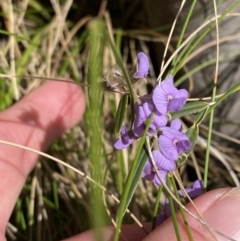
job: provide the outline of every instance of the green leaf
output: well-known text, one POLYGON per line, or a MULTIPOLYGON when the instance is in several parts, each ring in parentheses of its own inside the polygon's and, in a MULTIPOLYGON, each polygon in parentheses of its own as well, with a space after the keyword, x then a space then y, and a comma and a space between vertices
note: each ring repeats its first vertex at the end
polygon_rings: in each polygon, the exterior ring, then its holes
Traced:
POLYGON ((124 121, 125 117, 127 113, 128 102, 129 96, 128 94, 124 94, 121 99, 119 103, 116 115, 116 119, 115 130, 118 134, 124 121))
POLYGON ((148 153, 146 148, 145 147, 141 149, 140 157, 138 162, 138 166, 136 168, 134 178, 133 178, 129 192, 128 201, 127 199, 126 207, 128 206, 132 199, 133 195, 135 191, 143 170, 147 161, 148 157, 148 153))
POLYGON ((199 133, 199 129, 198 125, 195 124, 189 128, 185 134, 189 137, 189 139, 192 144, 191 150, 187 153, 190 153, 193 148, 195 144, 199 133))
POLYGON ((152 113, 152 114, 148 120, 147 125, 144 132, 139 144, 136 155, 133 162, 131 169, 129 173, 125 184, 123 193, 121 197, 119 206, 117 214, 117 224, 116 231, 114 237, 114 241, 117 241, 119 236, 119 232, 122 222, 123 217, 130 202, 132 198, 134 190, 135 190, 137 184, 138 176, 140 173, 141 168, 144 163, 143 163, 145 159, 144 158, 143 152, 145 139, 150 125, 153 119, 154 113, 152 113))
POLYGON ((198 113, 205 109, 209 106, 207 102, 201 101, 198 101, 194 102, 189 102, 178 112, 171 112, 169 113, 170 117, 170 119, 178 118, 184 116, 190 115, 191 114, 198 113))

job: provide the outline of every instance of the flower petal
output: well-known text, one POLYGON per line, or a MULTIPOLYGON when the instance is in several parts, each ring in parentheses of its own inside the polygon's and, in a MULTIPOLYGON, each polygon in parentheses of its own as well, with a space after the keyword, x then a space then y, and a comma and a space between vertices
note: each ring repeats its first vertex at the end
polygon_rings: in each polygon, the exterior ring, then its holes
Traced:
POLYGON ((187 136, 185 136, 187 135, 179 131, 175 130, 171 128, 164 127, 163 129, 163 133, 162 134, 167 137, 173 140, 173 141, 175 140, 179 141, 184 140, 189 140, 187 136))
POLYGON ((159 138, 159 145, 161 150, 165 157, 169 159, 169 160, 176 161, 178 160, 179 155, 176 147, 173 141, 169 138, 163 135, 162 134, 159 138))
POLYGON ((149 62, 148 58, 143 52, 139 52, 137 55, 137 71, 133 76, 133 77, 138 79, 140 78, 144 78, 148 75, 149 67, 149 62))
POLYGON ((143 107, 137 104, 135 104, 135 115, 136 113, 135 119, 134 121, 132 130, 135 136, 140 137, 143 133, 145 128, 145 124, 146 118, 143 108, 143 107))
POLYGON ((145 102, 145 104, 144 102, 142 106, 145 114, 145 115, 147 118, 150 117, 150 116, 154 110, 154 105, 153 104, 149 102, 145 102))
POLYGON ((168 108, 167 106, 168 111, 176 112, 181 110, 185 104, 186 102, 186 98, 180 97, 182 98, 173 98, 173 99, 169 101, 168 108))
POLYGON ((176 163, 173 161, 166 158, 160 151, 156 150, 155 149, 152 153, 155 163, 159 170, 172 171, 174 171, 176 168, 176 163))
POLYGON ((182 124, 180 120, 179 119, 175 119, 171 121, 170 127, 173 129, 181 132, 182 130, 182 124))
POLYGON ((139 137, 143 135, 145 128, 146 127, 144 123, 138 126, 134 123, 136 122, 134 122, 132 130, 133 134, 137 137, 139 137))
POLYGON ((154 89, 153 92, 153 96, 152 96, 154 104, 156 108, 160 113, 165 114, 166 114, 167 110, 168 102, 168 98, 167 96, 163 91, 161 87, 162 86, 157 85, 154 89))
POLYGON ((191 148, 192 145, 190 141, 188 140, 182 140, 178 142, 177 145, 177 150, 179 154, 186 152, 188 152, 191 148))
MULTIPOLYGON (((159 186, 163 184, 162 183, 159 178, 157 174, 155 174, 154 178, 154 182, 155 186, 159 186)), ((166 181, 167 171, 163 170, 159 170, 159 173, 165 183, 166 183, 166 181)))
POLYGON ((203 181, 199 180, 196 180, 193 185, 193 188, 196 189, 200 189, 204 190, 204 188, 203 181))
POLYGON ((173 84, 173 77, 170 75, 167 80, 162 81, 162 82, 160 85, 156 86, 154 90, 153 91, 153 101, 157 110, 161 113, 164 114, 166 114, 168 107, 169 100, 178 96, 178 91, 176 88, 173 84))
POLYGON ((166 115, 162 115, 159 113, 158 115, 156 112, 153 118, 153 122, 152 122, 157 128, 166 126, 168 121, 168 117, 166 115))
POLYGON ((123 143, 126 144, 129 142, 129 137, 127 129, 125 126, 122 126, 121 130, 120 131, 121 138, 123 143))
POLYGON ((146 179, 147 180, 152 181, 154 178, 155 173, 152 171, 152 165, 149 160, 148 162, 147 160, 147 162, 142 173, 142 178, 146 179))
POLYGON ((115 141, 114 145, 115 149, 121 150, 119 149, 125 149, 129 147, 133 142, 134 141, 133 139, 129 139, 129 143, 128 141, 127 143, 122 141, 121 137, 120 137, 115 141))
POLYGON ((188 91, 185 89, 181 89, 179 90, 178 91, 178 96, 179 98, 183 98, 187 99, 188 95, 188 91))

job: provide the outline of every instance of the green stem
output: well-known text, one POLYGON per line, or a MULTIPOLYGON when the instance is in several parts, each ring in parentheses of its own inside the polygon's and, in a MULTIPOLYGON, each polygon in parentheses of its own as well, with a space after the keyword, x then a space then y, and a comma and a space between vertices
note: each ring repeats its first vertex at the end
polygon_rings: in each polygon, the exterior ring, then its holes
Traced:
POLYGON ((121 198, 119 207, 117 215, 117 222, 116 231, 114 235, 114 241, 118 241, 119 236, 120 232, 120 229, 122 222, 123 217, 127 207, 126 206, 132 182, 134 178, 138 164, 141 152, 142 149, 145 142, 145 139, 149 128, 153 118, 154 114, 153 112, 152 114, 148 120, 147 123, 144 133, 141 139, 139 144, 138 149, 129 174, 127 178, 123 193, 121 198))
MULTIPOLYGON (((194 43, 189 46, 191 46, 188 50, 184 56, 182 56, 182 52, 184 52, 186 51, 185 47, 179 55, 178 53, 178 60, 180 60, 179 63, 176 68, 174 72, 173 70, 173 75, 174 77, 179 70, 180 70, 182 65, 185 60, 189 55, 202 40, 211 30, 215 25, 216 24, 215 22, 211 24, 203 33, 194 43)), ((228 8, 222 15, 218 20, 219 23, 229 12, 230 12, 240 4, 240 1, 237 1, 237 2, 228 8)))
POLYGON ((160 201, 161 193, 162 195, 163 186, 161 185, 158 190, 158 191, 155 203, 153 215, 152 229, 153 231, 156 225, 156 220, 158 213, 158 209, 160 201))
MULTIPOLYGON (((173 223, 176 236, 177 240, 180 241, 181 241, 181 237, 178 225, 178 223, 175 210, 174 205, 173 199, 169 194, 168 196, 169 202, 171 214, 172 219, 173 223)), ((170 189, 171 188, 170 181, 170 179, 168 175, 167 178, 167 185, 170 189)))
MULTIPOLYGON (((185 211, 181 208, 183 207, 180 207, 180 211, 183 219, 184 221, 184 222, 188 235, 190 241, 194 241, 191 231, 191 230, 186 218, 185 211)), ((174 192, 176 196, 178 199, 179 200, 180 200, 180 196, 179 196, 176 184, 174 177, 171 177, 172 184, 174 189, 174 192)))
MULTIPOLYGON (((178 40, 177 47, 178 48, 182 42, 184 35, 185 32, 189 22, 191 16, 193 12, 193 10, 197 1, 198 0, 193 0, 192 4, 189 10, 186 18, 184 22, 184 24, 182 30, 180 34, 180 36, 178 40)), ((177 55, 176 55, 172 62, 172 69, 174 69, 175 68, 177 55)))

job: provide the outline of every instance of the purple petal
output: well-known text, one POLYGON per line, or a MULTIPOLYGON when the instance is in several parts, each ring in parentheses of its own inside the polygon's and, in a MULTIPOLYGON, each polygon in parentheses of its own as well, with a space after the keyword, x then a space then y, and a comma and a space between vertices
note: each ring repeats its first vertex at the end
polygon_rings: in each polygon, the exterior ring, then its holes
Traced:
POLYGON ((142 104, 145 115, 147 118, 150 117, 150 116, 154 110, 154 105, 152 103, 146 102, 142 104))
POLYGON ((114 145, 115 149, 121 150, 119 149, 125 149, 129 147, 133 142, 135 140, 131 139, 130 138, 129 142, 127 142, 127 143, 122 141, 121 137, 120 137, 115 141, 114 145))
POLYGON ((145 128, 145 124, 144 123, 140 125, 139 126, 135 125, 135 121, 133 125, 132 131, 136 137, 139 137, 143 135, 145 128))
POLYGON ((142 178, 146 180, 150 181, 154 180, 155 174, 155 172, 153 172, 152 165, 150 161, 147 161, 147 162, 142 173, 142 178))
POLYGON ((176 112, 181 110, 185 104, 186 102, 186 98, 180 97, 182 98, 173 98, 173 99, 169 101, 168 108, 167 107, 168 111, 171 111, 176 112))
POLYGON ((132 144, 135 139, 136 138, 132 135, 130 135, 125 126, 122 126, 121 130, 120 131, 120 137, 115 141, 114 145, 115 149, 124 149, 128 147, 128 146, 132 144))
POLYGON ((160 113, 158 114, 156 113, 153 118, 153 122, 152 122, 157 128, 166 126, 168 121, 168 117, 165 115, 161 115, 160 113))
POLYGON ((193 188, 196 189, 200 189, 204 190, 204 188, 203 181, 199 180, 196 180, 193 185, 193 188))
POLYGON ((204 190, 200 189, 192 189, 189 193, 188 191, 188 195, 191 196, 189 197, 193 199, 196 198, 204 193, 204 190))
POLYGON ((162 81, 162 82, 160 85, 156 86, 154 90, 153 91, 153 101, 157 110, 161 113, 165 115, 168 109, 168 104, 170 100, 178 96, 178 91, 174 85, 173 84, 173 77, 170 75, 167 80, 162 81))
POLYGON ((182 130, 182 124, 180 120, 179 119, 175 119, 171 121, 170 127, 173 129, 181 132, 182 130))
POLYGON ((162 81, 162 83, 160 85, 164 93, 168 95, 167 96, 171 95, 173 97, 171 98, 178 97, 179 92, 177 88, 174 86, 173 81, 173 77, 170 75, 166 80, 162 81))
POLYGON ((167 137, 173 140, 174 141, 189 140, 187 136, 185 136, 187 135, 179 131, 175 130, 171 128, 164 127, 163 132, 162 134, 167 137))
MULTIPOLYGON (((155 186, 159 186, 163 184, 162 183, 159 178, 157 174, 155 174, 154 178, 154 182, 155 186)), ((159 170, 159 173, 165 183, 166 183, 166 181, 167 171, 163 170, 159 170)))
POLYGON ((154 89, 153 91, 153 95, 152 96, 154 104, 156 108, 160 113, 165 114, 167 113, 168 99, 168 98, 164 92, 162 90, 161 86, 157 85, 154 89))
POLYGON ((181 140, 183 141, 179 141, 177 144, 177 150, 179 154, 186 152, 188 152, 191 148, 192 145, 190 141, 188 140, 181 140))
MULTIPOLYGON (((203 191, 205 190, 201 189, 185 188, 185 190, 188 194, 190 198, 194 199, 203 194, 205 192, 203 191)), ((179 190, 178 192, 180 197, 185 197, 185 196, 182 191, 183 190, 179 190)))
POLYGON ((128 143, 129 139, 129 137, 127 129, 125 126, 122 126, 121 130, 120 131, 121 138, 124 144, 128 143))
POLYGON ((159 145, 161 149, 161 150, 165 157, 169 159, 169 160, 176 161, 178 160, 178 156, 179 156, 177 149, 173 141, 169 138, 163 135, 162 134, 159 138, 159 145))
POLYGON ((183 98, 187 99, 188 95, 188 91, 185 89, 181 89, 179 90, 178 91, 178 96, 179 98, 183 98))
POLYGON ((145 78, 148 74, 149 68, 149 62, 148 58, 143 52, 139 52, 137 55, 137 72, 132 76, 137 79, 141 78, 145 78))
MULTIPOLYGON (((194 183, 192 188, 185 188, 185 190, 188 194, 190 197, 191 198, 193 199, 203 194, 204 192, 203 182, 199 180, 196 180, 194 183)), ((179 190, 178 192, 181 197, 184 197, 182 190, 179 190)))
POLYGON ((166 158, 160 151, 156 150, 155 149, 152 153, 153 157, 155 161, 155 163, 159 170, 172 171, 174 171, 176 168, 176 163, 173 161, 166 158))
POLYGON ((136 114, 132 130, 135 136, 136 135, 138 137, 142 135, 144 131, 145 127, 145 125, 146 117, 144 112, 143 107, 137 104, 135 104, 135 114, 136 114))

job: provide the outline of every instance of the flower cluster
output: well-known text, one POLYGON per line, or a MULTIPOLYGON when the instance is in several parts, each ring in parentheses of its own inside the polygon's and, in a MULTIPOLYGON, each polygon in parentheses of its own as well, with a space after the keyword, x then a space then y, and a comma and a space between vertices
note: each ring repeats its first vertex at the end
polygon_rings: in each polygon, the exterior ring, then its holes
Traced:
MULTIPOLYGON (((203 182, 199 180, 196 180, 193 185, 192 188, 185 188, 185 190, 188 194, 191 199, 195 199, 196 198, 204 193, 203 182)), ((157 217, 156 222, 156 226, 160 225, 162 223, 171 216, 170 205, 169 206, 169 201, 170 200, 166 199, 163 208, 163 214, 157 217)), ((181 198, 184 198, 184 195, 181 189, 180 191, 179 189, 178 193, 181 198)))
MULTIPOLYGON (((181 110, 185 104, 187 99, 188 93, 185 89, 178 90, 174 85, 173 80, 173 76, 169 75, 167 79, 161 82, 161 84, 156 86, 151 94, 140 97, 141 104, 135 102, 135 119, 131 130, 127 130, 125 126, 123 126, 120 132, 120 136, 116 141, 114 145, 115 149, 124 149, 131 145, 135 140, 143 135, 147 121, 154 111, 154 115, 147 134, 149 136, 157 139, 159 148, 151 152, 156 165, 163 180, 165 181, 167 173, 176 169, 176 162, 181 154, 189 151, 191 147, 191 143, 186 135, 182 131, 182 126, 180 120, 176 119, 172 120, 169 125, 168 112, 177 112, 181 110)), ((151 163, 150 158, 147 162, 142 174, 142 177, 147 180, 153 181, 156 186, 161 185, 161 182, 151 163)), ((138 68, 137 72, 134 76, 141 78, 145 78, 149 68, 147 56, 143 53, 138 53, 138 68)))

